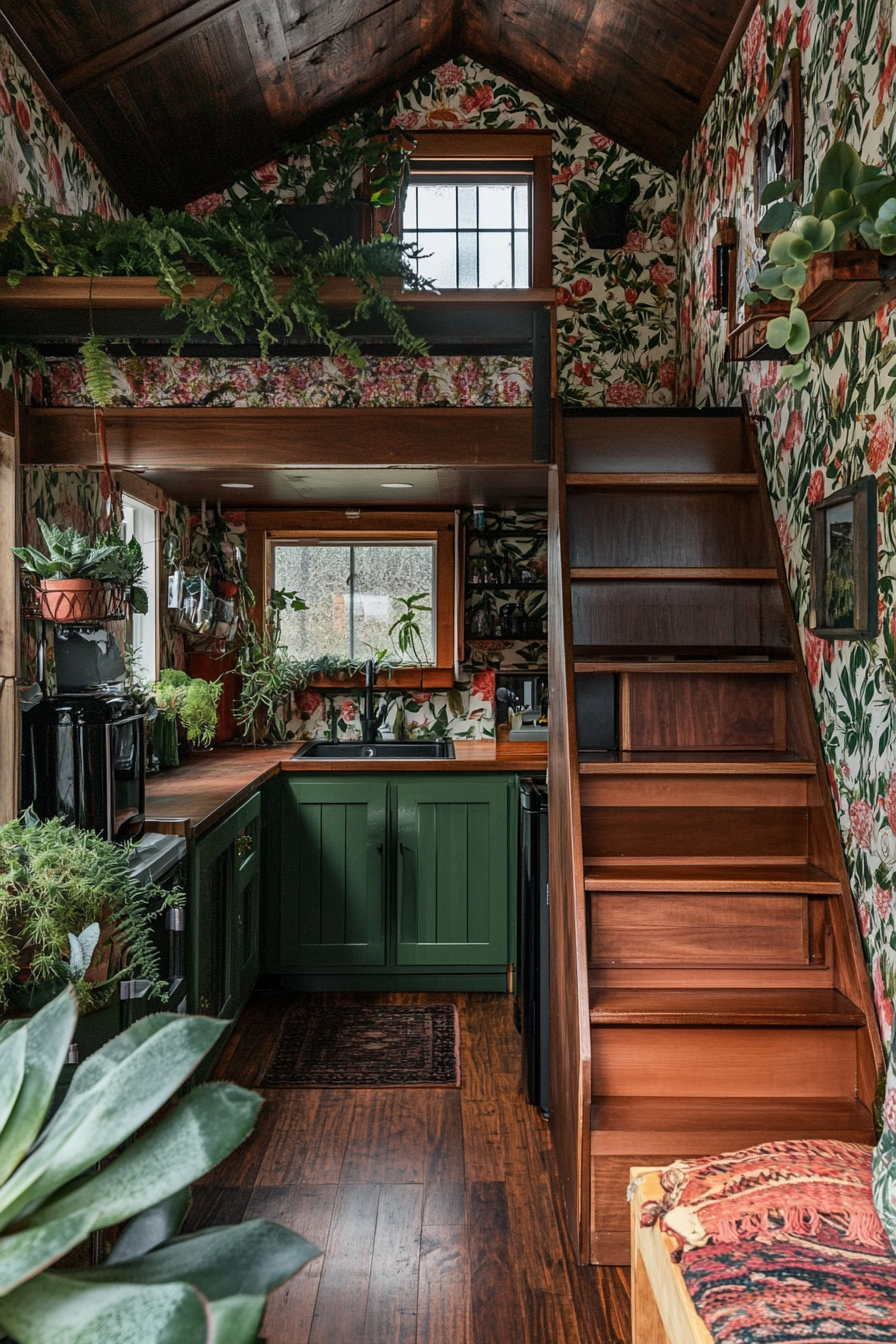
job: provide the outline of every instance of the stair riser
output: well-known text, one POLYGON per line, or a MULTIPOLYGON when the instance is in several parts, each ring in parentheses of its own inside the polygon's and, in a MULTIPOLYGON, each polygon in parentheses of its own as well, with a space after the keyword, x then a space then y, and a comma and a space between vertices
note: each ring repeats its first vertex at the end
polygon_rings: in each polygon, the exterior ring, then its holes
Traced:
MULTIPOLYGON (((605 1096, 812 1097, 852 1097, 856 1087, 856 1033, 854 1028, 800 1027, 685 1027, 624 1026, 592 1028, 592 1094, 605 1096)), ((645 971, 645 992, 649 992, 649 971, 645 971)))
POLYGON ((591 895, 590 960, 591 967, 621 967, 634 964, 676 967, 710 965, 741 967, 752 965, 795 967, 821 961, 824 955, 823 926, 813 911, 815 904, 800 896, 728 896, 717 894, 604 893, 591 895))
POLYGON ((669 493, 659 502, 656 496, 634 491, 606 493, 594 491, 572 495, 568 501, 569 567, 748 568, 774 566, 762 528, 758 492, 740 492, 723 495, 706 493, 669 493))
POLYGON ((720 775, 692 773, 693 767, 687 773, 675 774, 639 773, 615 774, 583 774, 580 779, 580 800, 583 807, 605 807, 772 808, 806 808, 815 791, 815 782, 800 776, 778 776, 771 774, 720 775))
POLYGON ((694 581, 676 582, 582 580, 572 585, 571 599, 574 645, 587 647, 663 649, 669 652, 691 648, 767 648, 790 652, 781 597, 775 586, 768 584, 694 581))
POLYGON ((585 865, 606 858, 668 857, 681 860, 690 857, 747 857, 754 855, 794 858, 806 856, 808 843, 807 814, 805 808, 656 807, 596 808, 582 807, 582 843, 585 865))
POLYGON ((737 417, 696 415, 652 418, 626 412, 619 416, 602 416, 596 419, 564 417, 563 428, 567 472, 603 471, 608 472, 736 472, 753 469, 737 417))

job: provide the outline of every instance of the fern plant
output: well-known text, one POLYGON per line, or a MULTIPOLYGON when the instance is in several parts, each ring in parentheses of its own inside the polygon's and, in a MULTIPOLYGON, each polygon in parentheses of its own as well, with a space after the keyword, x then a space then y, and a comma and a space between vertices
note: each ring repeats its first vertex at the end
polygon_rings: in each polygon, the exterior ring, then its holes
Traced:
MULTIPOLYGON (((417 248, 383 236, 366 244, 325 242, 313 256, 280 218, 277 199, 233 196, 229 205, 202 219, 181 211, 166 212, 155 208, 145 215, 114 221, 92 213, 69 217, 28 196, 23 206, 0 209, 0 270, 14 286, 26 275, 152 276, 169 302, 163 315, 183 323, 170 348, 174 354, 199 337, 211 337, 223 343, 257 338, 264 359, 279 336, 301 328, 331 352, 363 365, 360 349, 318 296, 321 287, 329 277, 348 277, 360 291, 353 315, 356 321, 378 316, 387 326, 401 352, 410 356, 426 354, 426 343, 413 335, 402 312, 383 286, 383 277, 399 277, 408 289, 431 288, 409 262, 420 255, 417 248), (195 269, 209 271, 220 280, 210 294, 193 294, 195 269)), ((95 404, 107 405, 116 392, 108 347, 116 341, 93 333, 80 347, 88 386, 95 404)))
POLYGON ((41 823, 30 812, 0 828, 0 1009, 10 997, 23 1009, 41 1006, 67 982, 74 983, 82 1009, 100 1008, 108 999, 116 982, 129 975, 151 980, 156 994, 162 993, 159 957, 151 936, 152 914, 161 906, 182 905, 184 892, 142 885, 132 880, 127 863, 133 846, 109 843, 91 831, 75 828, 56 818, 41 823), (102 928, 92 980, 73 973, 70 934, 79 937, 94 922, 102 928), (102 979, 97 977, 101 966, 107 967, 102 979))

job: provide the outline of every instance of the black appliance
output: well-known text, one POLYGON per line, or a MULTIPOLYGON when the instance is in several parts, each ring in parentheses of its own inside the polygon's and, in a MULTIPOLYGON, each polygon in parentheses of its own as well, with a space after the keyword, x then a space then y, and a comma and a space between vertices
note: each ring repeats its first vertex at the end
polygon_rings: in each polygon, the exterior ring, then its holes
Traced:
POLYGON ((69 693, 43 698, 23 714, 22 751, 22 800, 43 820, 58 816, 79 827, 94 830, 108 840, 132 839, 143 832, 145 806, 144 714, 129 697, 119 693, 69 693))
POLYGON ((548 1119, 550 1102, 549 1083, 549 901, 548 878, 548 792, 544 781, 523 778, 520 782, 520 795, 517 976, 516 986, 525 1070, 527 1099, 548 1119))
MULTIPOLYGON (((163 908, 160 898, 158 905, 152 912, 151 936, 159 956, 161 975, 166 985, 167 1001, 163 1003, 157 996, 150 996, 151 982, 143 979, 124 980, 120 985, 122 1030, 150 1012, 186 1012, 186 983, 185 908, 163 908)), ((129 868, 132 879, 144 886, 152 884, 169 892, 175 887, 186 888, 186 840, 179 836, 150 833, 145 835, 130 855, 129 868)))

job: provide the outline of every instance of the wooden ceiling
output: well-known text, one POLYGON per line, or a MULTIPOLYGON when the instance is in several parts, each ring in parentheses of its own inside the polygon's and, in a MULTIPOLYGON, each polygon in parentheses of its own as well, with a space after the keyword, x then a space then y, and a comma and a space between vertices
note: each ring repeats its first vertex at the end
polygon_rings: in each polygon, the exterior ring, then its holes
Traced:
POLYGON ((355 108, 387 97, 398 87, 461 51, 662 167, 674 171, 694 134, 757 0, 26 0, 0 0, 0 28, 130 208, 176 207, 230 183, 241 169, 256 167, 272 159, 284 141, 306 138, 355 108))

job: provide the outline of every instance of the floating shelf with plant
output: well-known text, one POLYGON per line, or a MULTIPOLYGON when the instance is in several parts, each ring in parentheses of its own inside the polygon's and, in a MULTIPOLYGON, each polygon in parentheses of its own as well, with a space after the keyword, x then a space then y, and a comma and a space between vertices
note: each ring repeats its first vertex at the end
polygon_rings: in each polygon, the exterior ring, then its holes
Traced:
POLYGON ((62 530, 38 519, 46 548, 46 554, 33 546, 11 548, 23 568, 23 614, 26 618, 39 616, 54 623, 88 624, 123 619, 128 607, 144 615, 148 609, 148 596, 139 583, 145 567, 141 548, 135 540, 124 542, 115 528, 93 540, 72 528, 62 530))
POLYGON ((782 179, 766 186, 760 202, 769 207, 757 226, 763 235, 770 236, 767 262, 744 300, 751 312, 728 336, 728 358, 734 360, 765 359, 791 360, 781 375, 798 387, 806 386, 810 373, 807 360, 801 357, 812 339, 840 323, 868 318, 896 295, 896 179, 877 165, 863 164, 855 150, 839 140, 827 151, 819 167, 817 188, 811 200, 801 207, 797 200, 802 183, 782 179))

